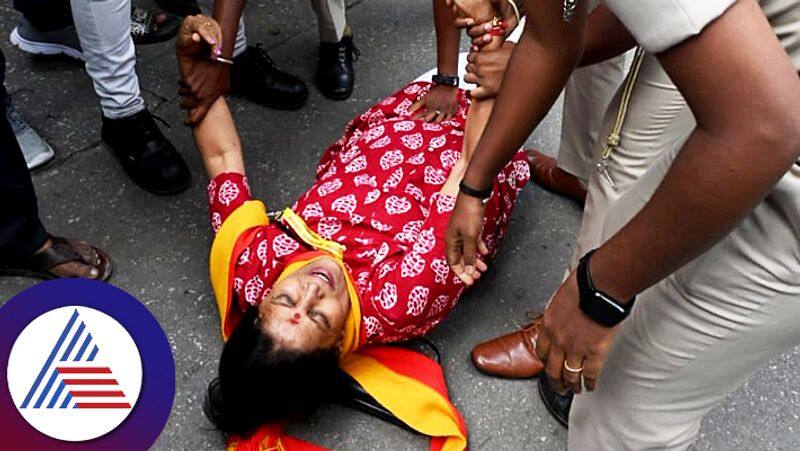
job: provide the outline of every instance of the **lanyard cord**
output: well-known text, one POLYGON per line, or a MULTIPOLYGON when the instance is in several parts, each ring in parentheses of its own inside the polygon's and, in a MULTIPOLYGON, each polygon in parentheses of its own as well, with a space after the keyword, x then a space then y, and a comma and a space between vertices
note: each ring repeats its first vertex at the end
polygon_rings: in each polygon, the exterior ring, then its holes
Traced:
POLYGON ((626 115, 633 89, 642 63, 644 52, 643 47, 637 47, 630 69, 626 77, 621 99, 615 122, 611 131, 605 141, 605 147, 602 154, 602 159, 608 159, 611 153, 618 145, 620 141, 620 134, 626 115))
POLYGON ((616 184, 608 171, 608 161, 613 151, 619 144, 621 139, 620 134, 624 123, 633 89, 639 73, 642 63, 644 54, 644 50, 641 46, 636 48, 635 54, 629 71, 625 79, 617 115, 612 129, 606 138, 604 148, 601 155, 601 160, 597 165, 597 169, 600 174, 611 186, 614 190, 618 189, 616 184))

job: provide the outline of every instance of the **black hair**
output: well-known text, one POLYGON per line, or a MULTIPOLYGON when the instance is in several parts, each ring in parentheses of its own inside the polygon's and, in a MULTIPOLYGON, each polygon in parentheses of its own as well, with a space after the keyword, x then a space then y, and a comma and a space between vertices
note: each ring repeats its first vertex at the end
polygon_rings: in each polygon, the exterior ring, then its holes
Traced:
POLYGON ((250 307, 224 346, 220 359, 218 376, 209 383, 203 408, 206 415, 216 428, 227 435, 234 434, 245 437, 251 434, 262 424, 280 421, 307 418, 323 403, 333 397, 334 385, 338 371, 338 352, 334 349, 316 350, 308 353, 278 348, 274 340, 263 331, 256 307, 250 307))

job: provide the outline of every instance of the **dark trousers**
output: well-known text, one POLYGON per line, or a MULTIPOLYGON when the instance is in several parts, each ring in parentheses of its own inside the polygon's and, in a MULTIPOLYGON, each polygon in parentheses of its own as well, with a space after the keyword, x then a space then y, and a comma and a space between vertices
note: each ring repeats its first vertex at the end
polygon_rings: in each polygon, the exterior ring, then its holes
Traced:
POLYGON ((5 67, 5 57, 0 49, 0 197, 4 203, 0 210, 0 260, 10 259, 29 256, 42 247, 47 238, 45 230, 39 219, 37 201, 30 175, 23 156, 6 116, 6 91, 4 87, 5 67))
POLYGON ((52 31, 64 28, 73 24, 73 19, 69 0, 13 0, 14 8, 22 14, 37 30, 45 32, 52 31))

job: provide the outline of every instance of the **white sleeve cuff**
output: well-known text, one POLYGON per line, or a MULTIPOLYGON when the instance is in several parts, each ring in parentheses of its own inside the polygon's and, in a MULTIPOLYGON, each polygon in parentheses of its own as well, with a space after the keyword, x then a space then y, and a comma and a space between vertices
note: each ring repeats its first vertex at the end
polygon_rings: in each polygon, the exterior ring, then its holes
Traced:
POLYGON ((606 5, 620 20, 647 52, 657 53, 668 49, 699 33, 710 23, 720 17, 736 0, 605 0, 606 5))

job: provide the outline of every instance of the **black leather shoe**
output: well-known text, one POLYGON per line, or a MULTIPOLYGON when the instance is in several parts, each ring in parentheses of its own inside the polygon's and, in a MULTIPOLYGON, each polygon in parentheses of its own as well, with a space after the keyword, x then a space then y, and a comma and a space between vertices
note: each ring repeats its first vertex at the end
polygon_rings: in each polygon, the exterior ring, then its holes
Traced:
POLYGON ((361 52, 354 46, 352 36, 344 36, 339 43, 320 43, 316 80, 321 92, 325 97, 335 100, 343 100, 349 98, 353 90, 355 76, 352 61, 357 60, 361 52))
POLYGON ((296 77, 278 69, 260 43, 254 47, 250 46, 240 55, 234 58, 234 63, 230 71, 230 77, 231 93, 243 96, 257 103, 275 109, 286 110, 299 109, 305 102, 308 95, 308 90, 304 82, 296 77))
POLYGON ((146 109, 129 117, 117 119, 102 118, 102 138, 128 175, 138 186, 152 193, 164 195, 175 194, 185 191, 191 185, 191 175, 182 157, 161 132, 149 111, 146 109))
POLYGON ((569 392, 565 395, 561 395, 555 391, 549 379, 545 374, 538 378, 538 391, 543 402, 549 412, 553 415, 556 420, 564 426, 568 428, 569 414, 574 394, 569 392))

